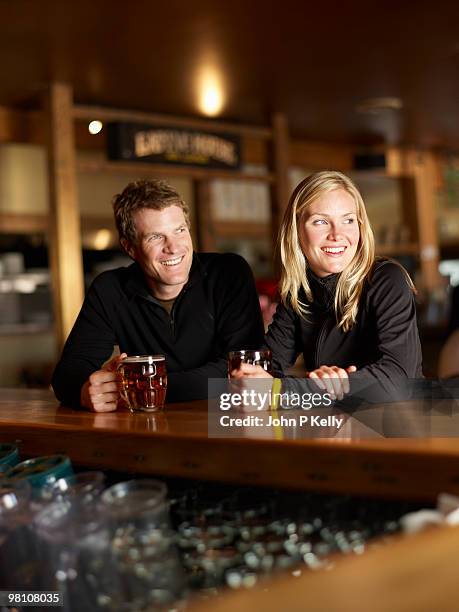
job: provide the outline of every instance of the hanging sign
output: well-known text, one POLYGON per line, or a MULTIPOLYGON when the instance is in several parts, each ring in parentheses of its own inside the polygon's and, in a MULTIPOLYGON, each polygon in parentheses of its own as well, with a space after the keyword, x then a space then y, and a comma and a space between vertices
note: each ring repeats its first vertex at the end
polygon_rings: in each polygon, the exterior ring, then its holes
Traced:
POLYGON ((165 164, 188 165, 215 168, 238 169, 240 165, 240 137, 231 134, 215 133, 171 127, 159 127, 134 123, 109 123, 108 128, 108 157, 112 160, 134 161, 165 164))

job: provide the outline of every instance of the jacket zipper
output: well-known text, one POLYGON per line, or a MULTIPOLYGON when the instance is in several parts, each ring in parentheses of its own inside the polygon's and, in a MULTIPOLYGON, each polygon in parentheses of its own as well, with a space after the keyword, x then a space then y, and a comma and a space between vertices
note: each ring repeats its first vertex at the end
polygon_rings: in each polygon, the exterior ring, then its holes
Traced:
POLYGON ((186 291, 186 289, 184 289, 178 297, 174 303, 169 316, 170 318, 170 323, 171 331, 174 341, 175 339, 175 314, 176 308, 178 304, 181 300, 186 291))
POLYGON ((324 322, 322 325, 318 338, 316 346, 315 357, 315 367, 318 368, 320 367, 319 357, 319 353, 321 342, 325 333, 325 330, 327 326, 327 320, 326 318, 324 322))

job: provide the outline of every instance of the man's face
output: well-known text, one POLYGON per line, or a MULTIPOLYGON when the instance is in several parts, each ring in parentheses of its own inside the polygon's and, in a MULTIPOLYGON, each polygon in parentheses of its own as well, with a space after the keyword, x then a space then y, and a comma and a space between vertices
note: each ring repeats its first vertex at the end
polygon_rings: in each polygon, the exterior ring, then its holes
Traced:
POLYGON ((176 205, 172 205, 162 210, 140 209, 133 214, 133 221, 137 238, 135 243, 122 241, 123 246, 129 255, 137 262, 144 272, 148 285, 154 296, 160 299, 172 299, 178 295, 188 280, 192 262, 193 248, 190 232, 182 209, 176 205))

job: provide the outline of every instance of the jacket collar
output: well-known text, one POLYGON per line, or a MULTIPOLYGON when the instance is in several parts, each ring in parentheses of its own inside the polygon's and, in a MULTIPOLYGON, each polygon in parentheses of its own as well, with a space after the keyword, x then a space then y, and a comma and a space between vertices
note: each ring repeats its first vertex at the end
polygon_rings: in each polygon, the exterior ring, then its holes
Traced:
MULTIPOLYGON (((147 285, 143 271, 138 264, 135 262, 127 267, 126 270, 125 291, 129 299, 131 299, 137 296, 154 302, 159 303, 151 294, 147 285)), ((185 292, 199 281, 206 273, 197 253, 193 253, 193 258, 188 281, 183 288, 180 295, 185 292)))
POLYGON ((324 277, 318 277, 309 267, 307 270, 307 275, 313 296, 313 300, 317 305, 324 306, 327 308, 331 307, 334 303, 336 288, 340 273, 331 274, 324 277))

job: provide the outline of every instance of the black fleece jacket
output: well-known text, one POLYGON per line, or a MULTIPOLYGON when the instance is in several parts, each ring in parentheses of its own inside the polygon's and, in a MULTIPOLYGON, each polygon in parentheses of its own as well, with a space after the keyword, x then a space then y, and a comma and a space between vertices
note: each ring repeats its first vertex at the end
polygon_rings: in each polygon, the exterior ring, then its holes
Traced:
POLYGON ((376 262, 369 280, 365 284, 356 321, 350 331, 344 332, 338 328, 334 311, 334 298, 338 275, 334 274, 321 279, 309 272, 309 278, 314 299, 309 305, 303 292, 301 298, 308 306, 310 313, 304 317, 300 317, 289 307, 279 305, 264 342, 273 352, 273 365, 278 376, 285 377, 285 370, 293 364, 299 354, 303 353, 306 370, 311 371, 323 365, 345 367, 353 365, 357 366, 357 372, 350 375, 351 382, 376 383, 385 387, 393 386, 394 381, 422 377, 422 357, 416 318, 415 300, 402 269, 394 262, 385 260, 376 262))
POLYGON ((137 264, 104 272, 96 278, 89 289, 81 310, 66 343, 60 360, 53 374, 52 384, 57 398, 63 403, 73 406, 79 405, 80 390, 92 372, 99 369, 112 353, 114 345, 119 345, 120 351, 130 355, 165 354, 168 379, 167 402, 207 398, 208 378, 225 378, 227 374, 226 358, 228 351, 244 348, 259 348, 263 341, 263 323, 252 273, 244 259, 234 254, 203 253, 194 255, 189 281, 175 301, 170 315, 149 292, 142 272, 137 264))

